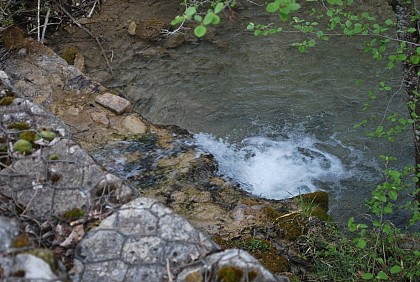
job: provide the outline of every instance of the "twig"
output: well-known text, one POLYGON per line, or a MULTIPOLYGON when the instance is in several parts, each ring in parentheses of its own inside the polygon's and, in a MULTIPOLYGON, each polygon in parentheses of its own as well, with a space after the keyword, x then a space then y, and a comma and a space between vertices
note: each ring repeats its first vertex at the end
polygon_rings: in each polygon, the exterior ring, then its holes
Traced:
POLYGON ((35 191, 33 195, 26 206, 24 210, 21 214, 20 216, 23 216, 29 208, 33 200, 36 196, 37 194, 39 189, 35 189, 35 191))
POLYGON ((70 14, 60 3, 57 3, 59 8, 71 19, 73 23, 74 23, 80 28, 90 35, 90 36, 94 38, 100 49, 102 54, 105 59, 107 66, 111 74, 113 75, 113 71, 105 52, 100 42, 99 41, 98 37, 95 36, 89 29, 85 27, 70 14))
POLYGON ((168 275, 168 280, 169 282, 173 282, 174 280, 172 279, 174 279, 170 270, 170 263, 168 258, 166 258, 166 268, 168 275))
POLYGON ((98 1, 99 0, 96 0, 94 3, 92 8, 87 16, 89 19, 91 17, 94 10, 98 1))
POLYGON ((40 41, 40 0, 38 0, 37 11, 37 40, 40 41))
POLYGON ((41 43, 43 43, 44 42, 45 34, 47 27, 50 13, 50 9, 49 7, 45 18, 45 19, 44 23, 43 28, 41 39, 41 43))

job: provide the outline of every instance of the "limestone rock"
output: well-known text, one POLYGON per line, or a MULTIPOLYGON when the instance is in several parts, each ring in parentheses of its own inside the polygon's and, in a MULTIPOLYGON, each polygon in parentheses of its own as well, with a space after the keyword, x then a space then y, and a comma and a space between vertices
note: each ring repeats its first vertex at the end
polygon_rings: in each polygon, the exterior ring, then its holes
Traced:
POLYGON ((96 228, 90 231, 77 247, 75 262, 77 279, 84 280, 98 280, 105 275, 110 279, 118 281, 168 281, 168 276, 175 277, 177 273, 181 271, 182 266, 203 258, 210 253, 218 250, 218 246, 206 236, 197 230, 187 221, 156 201, 149 198, 138 198, 121 207, 119 211, 107 218, 96 228), (116 269, 110 272, 109 269, 116 269))
POLYGON ((107 127, 107 125, 108 127, 110 122, 106 114, 107 113, 101 112, 94 112, 90 115, 93 121, 98 124, 101 124, 107 127))
POLYGON ((24 273, 23 278, 30 279, 57 280, 58 278, 52 271, 49 265, 43 260, 33 255, 29 254, 17 254, 15 260, 16 262, 14 266, 13 273, 21 272, 24 273))
POLYGON ((118 114, 122 114, 122 113, 131 111, 131 102, 119 96, 109 93, 103 93, 105 94, 98 95, 95 100, 97 103, 113 111, 118 114))
POLYGON ((185 42, 185 35, 180 33, 177 33, 170 36, 165 40, 164 47, 167 48, 175 48, 181 45, 185 42))
POLYGON ((234 249, 228 250, 210 255, 200 261, 200 263, 186 268, 179 274, 176 281, 178 282, 203 281, 204 277, 216 277, 217 281, 227 281, 244 282, 248 281, 269 282, 289 282, 288 278, 284 276, 276 276, 268 271, 253 257, 248 253, 246 251, 234 249), (212 275, 209 271, 213 271, 212 275))
POLYGON ((122 125, 132 133, 135 134, 142 134, 146 133, 147 129, 147 128, 146 124, 141 121, 138 117, 131 115, 124 118, 122 125))
POLYGON ((133 36, 136 35, 136 31, 137 25, 134 21, 131 21, 128 26, 128 31, 129 35, 133 36))

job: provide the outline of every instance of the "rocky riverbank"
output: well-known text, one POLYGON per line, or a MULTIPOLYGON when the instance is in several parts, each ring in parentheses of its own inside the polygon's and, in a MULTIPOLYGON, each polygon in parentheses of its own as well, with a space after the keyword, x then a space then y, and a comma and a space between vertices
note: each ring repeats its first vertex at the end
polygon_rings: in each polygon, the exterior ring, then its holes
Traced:
POLYGON ((2 93, 0 99, 0 146, 1 150, 0 193, 3 232, 0 246, 3 258, 0 274, 8 278, 93 281, 98 279, 127 281, 288 281, 287 276, 304 278, 310 266, 301 256, 302 243, 298 240, 309 231, 313 232, 323 226, 319 219, 327 219, 328 196, 321 192, 283 201, 270 201, 251 196, 217 174, 217 165, 212 156, 201 152, 194 146, 190 133, 176 126, 161 126, 153 124, 131 110, 130 102, 107 89, 55 54, 52 50, 29 38, 16 28, 11 28, 3 37, 3 44, 11 49, 9 57, 1 62, 2 93), (43 272, 35 272, 30 263, 42 265, 43 272), (311 213, 305 212, 303 206, 312 206, 311 213))

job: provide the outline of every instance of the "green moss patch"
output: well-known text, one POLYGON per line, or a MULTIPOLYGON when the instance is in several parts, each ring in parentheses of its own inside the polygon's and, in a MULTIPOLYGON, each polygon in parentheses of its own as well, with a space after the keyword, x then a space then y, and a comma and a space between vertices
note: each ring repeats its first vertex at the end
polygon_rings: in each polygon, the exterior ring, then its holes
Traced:
POLYGON ((30 153, 33 147, 31 142, 27 140, 21 139, 20 139, 13 145, 13 149, 18 152, 25 155, 30 153))
POLYGON ((14 99, 15 98, 11 96, 7 96, 0 99, 0 106, 7 106, 11 104, 12 104, 12 103, 14 99))
POLYGON ((70 221, 76 220, 82 218, 85 214, 86 212, 80 209, 74 208, 74 209, 67 211, 64 215, 65 218, 70 221))
POLYGON ((7 126, 8 128, 9 129, 27 130, 31 128, 31 127, 28 123, 24 122, 15 122, 11 123, 7 126))
POLYGON ((218 270, 217 275, 217 281, 220 282, 236 282, 241 281, 241 279, 243 275, 244 274, 242 269, 238 267, 232 266, 224 266, 218 270))
POLYGON ((76 55, 79 51, 76 47, 72 46, 68 47, 66 47, 63 52, 61 56, 67 63, 72 65, 74 62, 76 55))
POLYGON ((40 139, 41 138, 36 132, 32 131, 24 131, 19 135, 19 139, 21 139, 29 141, 35 141, 40 139))

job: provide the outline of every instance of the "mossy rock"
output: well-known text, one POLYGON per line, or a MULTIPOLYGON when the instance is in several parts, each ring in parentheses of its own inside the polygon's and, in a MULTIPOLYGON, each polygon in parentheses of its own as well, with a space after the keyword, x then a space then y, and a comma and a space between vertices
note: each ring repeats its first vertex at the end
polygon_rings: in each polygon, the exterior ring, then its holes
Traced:
POLYGON ((46 262, 51 268, 52 271, 54 272, 58 270, 59 264, 57 258, 53 252, 53 251, 46 249, 42 249, 38 248, 40 249, 33 249, 25 252, 25 253, 30 254, 39 258, 46 262))
POLYGON ((15 98, 11 96, 7 96, 0 99, 0 106, 7 106, 13 103, 13 102, 15 98))
POLYGON ((263 266, 273 273, 280 273, 287 272, 289 269, 289 265, 290 267, 288 260, 283 256, 279 254, 277 254, 275 248, 273 248, 268 251, 264 251, 260 250, 253 252, 251 252, 252 255, 260 261, 263 266))
POLYGON ((86 213, 85 211, 80 209, 74 208, 74 209, 67 211, 64 215, 65 218, 70 221, 76 220, 82 218, 85 214, 86 213))
POLYGON ((202 273, 198 272, 193 272, 189 274, 188 274, 185 279, 185 282, 204 282, 202 273))
POLYGON ((53 160, 59 160, 59 155, 57 154, 52 154, 48 156, 49 160, 55 161, 53 160))
POLYGON ((289 241, 293 241, 300 236, 306 233, 307 231, 307 227, 308 219, 305 217, 299 212, 290 212, 292 213, 288 213, 281 216, 276 219, 275 224, 284 231, 284 239, 288 240, 289 241))
POLYGON ((73 46, 68 46, 70 47, 66 47, 61 55, 62 58, 69 64, 74 64, 74 61, 77 53, 80 52, 77 48, 73 46))
POLYGON ((233 266, 222 266, 217 272, 217 281, 220 282, 236 282, 241 281, 242 278, 244 274, 243 270, 241 268, 233 266))
POLYGON ((18 27, 14 25, 13 25, 2 32, 2 39, 4 46, 8 49, 18 49, 24 47, 24 39, 28 37, 27 33, 18 27))
POLYGON ((24 131, 19 135, 19 139, 21 139, 33 142, 34 141, 38 140, 42 137, 35 132, 33 131, 24 131))
POLYGON ((329 206, 329 197, 327 192, 322 191, 319 191, 311 193, 302 195, 301 196, 302 200, 307 203, 312 203, 317 205, 321 208, 328 212, 329 206))
POLYGON ((7 126, 8 128, 9 129, 27 130, 31 128, 31 127, 28 123, 24 122, 15 122, 11 123, 7 126))
POLYGON ((13 145, 13 149, 18 152, 25 155, 30 153, 33 147, 31 142, 27 140, 21 139, 20 139, 13 145))
POLYGON ((40 134, 42 138, 50 142, 51 141, 57 137, 57 134, 53 132, 49 131, 41 131, 40 134))
POLYGON ((31 243, 27 235, 28 234, 20 234, 13 240, 12 245, 13 248, 19 248, 30 247, 31 245, 31 243))

